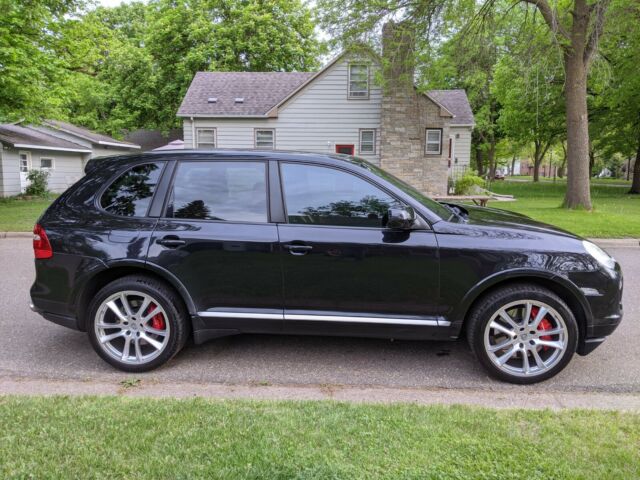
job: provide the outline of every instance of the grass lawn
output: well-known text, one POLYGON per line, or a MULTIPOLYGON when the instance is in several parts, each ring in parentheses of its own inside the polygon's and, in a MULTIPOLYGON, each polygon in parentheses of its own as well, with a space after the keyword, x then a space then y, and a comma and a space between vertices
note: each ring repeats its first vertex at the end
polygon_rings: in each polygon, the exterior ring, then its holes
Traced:
POLYGON ((327 402, 271 402, 150 399, 111 397, 0 397, 0 478, 172 478, 274 479, 431 478, 621 479, 640 478, 640 414, 589 411, 501 411, 463 407, 399 405, 368 405, 327 402))
POLYGON ((489 206, 516 211, 530 216, 535 219, 552 224, 585 237, 605 238, 640 237, 640 195, 628 195, 625 187, 601 185, 592 185, 591 190, 594 209, 592 212, 566 210, 561 207, 566 187, 566 183, 556 183, 542 182, 538 183, 501 181, 492 182, 490 190, 498 193, 515 195, 517 202, 491 202, 489 206))
POLYGON ((36 221, 45 209, 53 200, 55 196, 45 199, 39 199, 25 200, 17 198, 6 198, 0 199, 0 232, 19 232, 23 231, 28 232, 32 231, 36 221))
MULTIPOLYGON (((616 184, 626 186, 631 186, 631 180, 622 179, 618 178, 591 178, 591 185, 597 185, 602 184, 607 185, 616 184)), ((515 181, 533 181, 533 176, 517 175, 515 176, 506 178, 506 181, 514 180, 515 181)), ((566 183, 566 177, 553 179, 553 177, 544 177, 540 176, 539 180, 542 182, 547 182, 566 183)))

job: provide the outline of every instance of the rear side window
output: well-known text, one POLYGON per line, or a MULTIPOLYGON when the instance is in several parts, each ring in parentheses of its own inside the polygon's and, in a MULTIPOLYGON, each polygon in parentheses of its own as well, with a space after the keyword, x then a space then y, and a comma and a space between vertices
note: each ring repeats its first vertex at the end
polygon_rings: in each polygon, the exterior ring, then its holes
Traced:
POLYGON ((266 164, 262 162, 225 162, 217 161, 201 162, 181 162, 175 175, 173 187, 167 210, 167 216, 173 218, 260 223, 268 221, 268 209, 266 183, 266 164))
POLYGON ((110 213, 117 215, 131 217, 141 217, 146 215, 159 180, 164 162, 138 165, 128 170, 114 181, 105 191, 100 199, 100 203, 103 209, 110 213))
POLYGON ((386 226, 388 209, 403 207, 400 202, 370 183, 352 174, 331 168, 287 163, 281 165, 288 222, 294 224, 305 224, 378 228, 386 226))

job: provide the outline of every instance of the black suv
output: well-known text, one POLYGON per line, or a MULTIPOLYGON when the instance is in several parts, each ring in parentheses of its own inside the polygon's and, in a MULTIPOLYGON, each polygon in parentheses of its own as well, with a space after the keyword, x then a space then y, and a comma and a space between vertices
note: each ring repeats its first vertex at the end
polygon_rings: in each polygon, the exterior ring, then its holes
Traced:
POLYGON ((497 378, 517 383, 531 383, 552 377, 566 366, 575 352, 588 354, 615 330, 621 319, 622 276, 619 265, 599 247, 574 235, 516 214, 495 209, 437 203, 384 171, 360 159, 350 156, 284 152, 230 151, 175 151, 91 160, 87 166, 86 176, 60 196, 38 221, 33 235, 37 277, 31 290, 32 308, 50 321, 86 332, 97 353, 114 367, 137 373, 158 367, 178 353, 192 334, 195 343, 244 332, 452 340, 464 335, 481 363, 497 378))

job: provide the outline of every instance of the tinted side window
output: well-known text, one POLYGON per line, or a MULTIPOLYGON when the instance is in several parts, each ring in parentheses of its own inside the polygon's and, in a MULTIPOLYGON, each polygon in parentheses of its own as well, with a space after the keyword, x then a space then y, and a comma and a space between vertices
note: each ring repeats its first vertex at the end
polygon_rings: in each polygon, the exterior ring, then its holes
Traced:
POLYGON ((289 223, 363 227, 382 227, 386 224, 388 208, 397 208, 401 206, 400 202, 368 182, 354 175, 333 168, 283 163, 281 167, 285 199, 289 223))
POLYGON ((262 162, 212 162, 181 162, 177 170, 166 216, 176 218, 227 221, 268 222, 266 179, 266 164, 262 162))
POLYGON ((136 216, 140 217, 145 216, 149 207, 161 173, 164 162, 159 162, 139 165, 132 168, 116 179, 106 190, 101 197, 100 202, 102 208, 111 213, 118 215, 131 217, 136 216))

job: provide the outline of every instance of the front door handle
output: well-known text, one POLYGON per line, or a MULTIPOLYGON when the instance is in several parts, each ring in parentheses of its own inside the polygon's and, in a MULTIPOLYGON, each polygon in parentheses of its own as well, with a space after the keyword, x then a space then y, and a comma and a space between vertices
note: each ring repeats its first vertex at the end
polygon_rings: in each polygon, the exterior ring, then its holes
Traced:
POLYGON ((169 248, 176 248, 186 244, 185 240, 181 240, 178 236, 173 235, 169 235, 155 241, 157 244, 162 245, 169 248))
POLYGON ((290 254, 294 255, 298 255, 298 256, 307 254, 307 253, 313 249, 313 247, 308 245, 286 244, 283 246, 288 250, 290 254))

